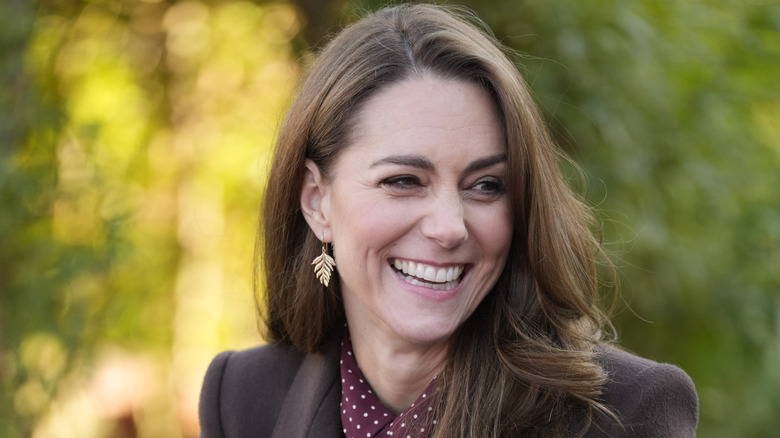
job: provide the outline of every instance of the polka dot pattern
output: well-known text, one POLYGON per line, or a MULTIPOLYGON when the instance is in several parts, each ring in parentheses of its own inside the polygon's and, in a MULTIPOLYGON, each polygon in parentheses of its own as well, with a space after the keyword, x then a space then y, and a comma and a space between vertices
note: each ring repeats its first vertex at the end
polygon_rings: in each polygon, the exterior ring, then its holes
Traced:
POLYGON ((341 359, 340 363, 342 390, 340 410, 344 434, 348 438, 363 438, 392 436, 414 438, 428 437, 436 423, 433 413, 433 408, 429 406, 429 399, 436 387, 436 377, 432 380, 415 402, 397 416, 384 406, 373 391, 359 367, 354 356, 348 330, 345 330, 341 346, 341 359))

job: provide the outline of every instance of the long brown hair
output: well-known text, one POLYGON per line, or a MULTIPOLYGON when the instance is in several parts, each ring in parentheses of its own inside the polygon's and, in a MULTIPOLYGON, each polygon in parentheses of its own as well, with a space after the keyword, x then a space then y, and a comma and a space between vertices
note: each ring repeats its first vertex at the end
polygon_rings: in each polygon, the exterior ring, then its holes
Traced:
POLYGON ((313 160, 327 178, 339 151, 348 144, 361 104, 382 88, 425 73, 443 78, 470 81, 484 88, 494 100, 504 121, 509 173, 508 191, 513 209, 513 240, 505 268, 495 287, 457 332, 435 397, 439 420, 434 432, 435 437, 550 436, 584 433, 596 412, 609 412, 597 401, 606 378, 593 353, 604 319, 596 307, 597 279, 596 259, 603 253, 590 228, 593 219, 589 210, 569 188, 559 170, 559 154, 520 74, 486 26, 466 10, 427 5, 404 5, 380 10, 345 28, 324 48, 306 76, 280 130, 266 193, 256 254, 264 268, 257 273, 256 284, 266 283, 259 307, 265 319, 268 340, 289 344, 308 352, 316 351, 345 321, 337 273, 325 291, 312 274, 310 263, 320 249, 320 242, 309 229, 299 209, 305 158, 313 160))

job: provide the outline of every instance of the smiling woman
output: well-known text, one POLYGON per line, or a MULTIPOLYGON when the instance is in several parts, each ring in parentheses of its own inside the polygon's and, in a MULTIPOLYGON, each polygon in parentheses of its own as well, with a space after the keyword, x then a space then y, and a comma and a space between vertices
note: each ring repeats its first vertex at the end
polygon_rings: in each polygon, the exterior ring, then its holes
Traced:
POLYGON ((697 419, 697 397, 690 379, 680 369, 638 358, 606 344, 599 336, 606 320, 596 306, 596 258, 602 250, 588 228, 592 216, 567 186, 559 171, 556 151, 524 83, 498 43, 469 14, 424 4, 383 9, 346 28, 324 49, 306 77, 280 131, 266 195, 258 253, 266 286, 264 312, 270 344, 247 351, 222 353, 212 362, 200 397, 203 436, 348 437, 397 436, 422 437, 563 436, 694 436, 697 419), (331 243, 336 270, 329 282, 312 272, 311 260, 324 260, 331 243))
POLYGON ((475 85, 424 77, 394 85, 368 100, 356 125, 354 140, 338 156, 329 177, 323 178, 315 164, 308 162, 302 197, 303 213, 314 233, 334 242, 334 253, 340 267, 341 293, 350 326, 361 331, 384 325, 390 326, 383 346, 397 338, 428 348, 430 344, 445 343, 492 287, 504 266, 512 235, 509 201, 501 189, 506 173, 506 162, 497 160, 492 166, 474 168, 474 163, 505 154, 503 130, 487 93, 475 85), (464 273, 447 292, 433 292, 435 284, 444 284, 447 269, 464 273), (407 264, 406 276, 400 276, 392 264, 407 264), (436 283, 437 268, 444 278, 436 283))

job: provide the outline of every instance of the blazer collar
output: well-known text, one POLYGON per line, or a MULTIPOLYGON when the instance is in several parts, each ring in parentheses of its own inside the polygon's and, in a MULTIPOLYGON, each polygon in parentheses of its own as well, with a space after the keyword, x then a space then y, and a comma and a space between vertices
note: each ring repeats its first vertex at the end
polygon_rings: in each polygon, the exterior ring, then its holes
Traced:
POLYGON ((271 438, 339 438, 343 436, 343 430, 339 413, 339 405, 341 398, 341 392, 339 364, 340 336, 333 336, 324 346, 321 353, 307 354, 304 359, 282 403, 281 411, 271 438))

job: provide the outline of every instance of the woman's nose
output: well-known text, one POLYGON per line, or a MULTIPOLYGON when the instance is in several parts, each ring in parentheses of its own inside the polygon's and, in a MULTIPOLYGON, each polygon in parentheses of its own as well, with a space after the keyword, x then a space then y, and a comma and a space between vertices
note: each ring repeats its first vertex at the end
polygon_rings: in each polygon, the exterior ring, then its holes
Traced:
POLYGON ((468 232, 464 218, 464 212, 462 200, 458 193, 433 197, 429 206, 428 212, 421 222, 421 231, 424 236, 435 241, 444 248, 453 248, 465 241, 468 236, 468 232))

